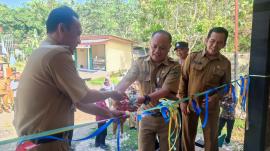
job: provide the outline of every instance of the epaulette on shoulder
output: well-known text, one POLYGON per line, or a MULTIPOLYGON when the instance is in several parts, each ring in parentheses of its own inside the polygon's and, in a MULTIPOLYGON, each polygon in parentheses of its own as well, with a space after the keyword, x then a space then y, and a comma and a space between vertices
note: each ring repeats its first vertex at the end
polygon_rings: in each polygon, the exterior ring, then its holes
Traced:
POLYGON ((231 62, 230 61, 225 55, 221 54, 222 59, 226 60, 227 62, 231 62))
POLYGON ((142 55, 144 56, 139 56, 138 59, 144 59, 148 57, 148 55, 142 55))
POLYGON ((203 52, 201 51, 193 51, 195 52, 191 52, 190 55, 192 57, 194 57, 203 52))
POLYGON ((171 63, 176 64, 180 64, 172 58, 170 57, 168 57, 168 61, 171 63))
POLYGON ((189 54, 198 54, 203 52, 201 51, 194 51, 189 54))

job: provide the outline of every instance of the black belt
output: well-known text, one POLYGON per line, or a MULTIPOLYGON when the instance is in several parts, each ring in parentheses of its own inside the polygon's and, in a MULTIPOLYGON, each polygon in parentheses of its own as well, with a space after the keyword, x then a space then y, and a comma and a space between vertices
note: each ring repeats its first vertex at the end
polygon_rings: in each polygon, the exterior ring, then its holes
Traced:
POLYGON ((160 112, 154 112, 156 113, 151 113, 151 116, 156 117, 161 117, 162 115, 162 113, 160 112))
MULTIPOLYGON (((57 140, 49 138, 46 138, 42 139, 44 138, 40 139, 39 138, 31 140, 34 144, 40 144, 52 142, 57 141, 57 140)), ((64 133, 59 133, 51 135, 47 135, 49 136, 58 137, 56 138, 64 139, 67 134, 63 132, 64 133)))

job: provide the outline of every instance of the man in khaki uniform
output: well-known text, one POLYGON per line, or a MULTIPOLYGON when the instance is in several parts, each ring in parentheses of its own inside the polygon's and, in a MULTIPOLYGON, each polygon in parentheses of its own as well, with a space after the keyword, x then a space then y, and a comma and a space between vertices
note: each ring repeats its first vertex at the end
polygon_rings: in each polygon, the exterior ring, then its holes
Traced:
MULTIPOLYGON (((179 95, 180 98, 190 97, 196 93, 205 91, 212 88, 222 85, 231 81, 231 65, 229 60, 224 56, 220 52, 221 49, 225 47, 228 35, 228 31, 222 27, 215 27, 210 30, 206 39, 205 42, 206 47, 204 51, 196 52, 190 54, 187 58, 184 65, 180 82, 179 95)), ((216 92, 209 94, 208 122, 205 128, 203 129, 205 145, 205 151, 218 151, 218 128, 219 106, 219 101, 222 97, 221 92, 217 91, 216 92)), ((195 151, 194 146, 196 134, 197 133, 198 117, 194 111, 192 107, 191 101, 181 103, 181 110, 183 113, 183 124, 182 147, 183 151, 195 151)), ((201 121, 205 120, 204 119, 204 108, 205 100, 204 95, 195 99, 198 103, 203 112, 200 115, 201 121)))
MULTIPOLYGON (((137 104, 144 104, 141 106, 141 110, 151 108, 157 105, 160 98, 171 96, 176 96, 178 88, 180 71, 179 68, 180 68, 178 63, 173 61, 173 59, 168 57, 168 53, 171 47, 171 35, 167 31, 161 30, 153 33, 151 39, 149 56, 142 57, 135 61, 125 77, 124 77, 116 88, 120 91, 124 92, 133 82, 138 81, 140 91, 140 95, 137 99, 137 104)), ((155 146, 156 134, 160 141, 160 151, 169 151, 168 138, 168 124, 166 124, 160 112, 154 110, 150 116, 143 117, 139 124, 139 151, 155 151, 155 146)))
MULTIPOLYGON (((23 136, 73 125, 74 123, 74 109, 75 107, 87 113, 100 115, 108 118, 121 115, 119 112, 115 112, 98 107, 91 103, 111 97, 116 100, 121 100, 125 98, 125 95, 116 91, 102 92, 88 89, 85 83, 79 76, 76 70, 72 55, 75 48, 80 43, 81 27, 78 16, 70 7, 62 6, 51 11, 46 23, 48 37, 31 55, 23 72, 21 77, 15 102, 15 106, 14 125, 17 132, 18 136, 23 136)), ((69 151, 69 146, 68 141, 59 141, 48 139, 34 140, 31 141, 39 145, 31 150, 44 151, 69 151)), ((68 139, 68 132, 55 134, 52 136, 68 139)))

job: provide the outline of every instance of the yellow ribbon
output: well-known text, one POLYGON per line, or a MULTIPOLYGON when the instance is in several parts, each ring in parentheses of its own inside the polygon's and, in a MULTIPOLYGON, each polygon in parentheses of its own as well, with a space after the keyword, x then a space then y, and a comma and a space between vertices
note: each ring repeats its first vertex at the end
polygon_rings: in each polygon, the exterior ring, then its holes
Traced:
POLYGON ((168 137, 169 151, 174 150, 176 150, 176 148, 175 146, 177 142, 177 140, 179 136, 179 126, 180 128, 178 117, 179 117, 179 113, 177 107, 178 109, 178 103, 176 103, 165 98, 163 98, 159 100, 162 104, 163 105, 167 107, 170 112, 169 128, 168 133, 168 137), (172 132, 172 126, 174 122, 174 129, 172 132), (171 143, 171 139, 174 139, 173 143, 172 141, 171 143))

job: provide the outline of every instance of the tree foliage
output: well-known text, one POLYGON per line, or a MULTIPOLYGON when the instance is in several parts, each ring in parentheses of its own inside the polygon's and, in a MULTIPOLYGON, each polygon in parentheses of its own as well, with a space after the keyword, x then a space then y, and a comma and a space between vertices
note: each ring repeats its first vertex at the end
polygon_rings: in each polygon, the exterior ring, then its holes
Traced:
MULTIPOLYGON (((40 41, 45 38, 46 34, 45 27, 45 22, 50 11, 56 7, 64 4, 73 7, 79 14, 83 30, 83 34, 108 35, 114 35, 140 42, 148 42, 151 36, 151 33, 157 30, 162 29, 169 31, 173 37, 173 43, 180 40, 189 41, 192 51, 201 50, 204 46, 204 39, 209 29, 215 26, 223 26, 229 30, 229 37, 226 51, 233 51, 234 47, 234 1, 228 0, 219 1, 213 0, 89 0, 84 3, 78 3, 74 0, 64 0, 60 2, 56 0, 33 0, 20 7, 14 8, 10 8, 4 5, 0 4, 0 24, 6 33, 12 34, 19 48, 25 51, 26 54, 30 54, 33 48, 37 47, 40 41)), ((242 0, 239 4, 239 51, 248 51, 250 47, 251 24, 252 18, 252 0, 242 0)))

